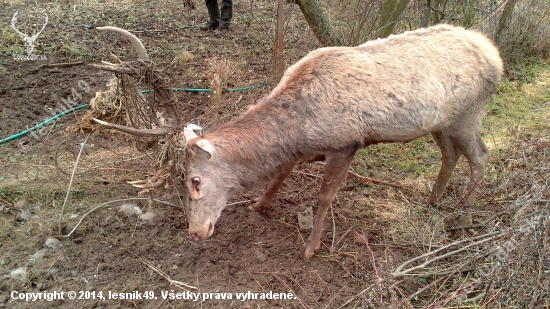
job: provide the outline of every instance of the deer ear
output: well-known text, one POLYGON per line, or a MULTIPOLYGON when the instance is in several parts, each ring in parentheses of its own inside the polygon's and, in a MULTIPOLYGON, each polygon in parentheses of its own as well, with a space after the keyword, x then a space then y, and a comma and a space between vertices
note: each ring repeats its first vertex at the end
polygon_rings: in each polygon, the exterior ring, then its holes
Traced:
POLYGON ((191 145, 190 144, 190 149, 193 153, 193 155, 195 155, 199 158, 203 159, 208 160, 211 158, 214 151, 214 147, 213 146, 208 140, 204 139, 201 139, 196 142, 191 145))

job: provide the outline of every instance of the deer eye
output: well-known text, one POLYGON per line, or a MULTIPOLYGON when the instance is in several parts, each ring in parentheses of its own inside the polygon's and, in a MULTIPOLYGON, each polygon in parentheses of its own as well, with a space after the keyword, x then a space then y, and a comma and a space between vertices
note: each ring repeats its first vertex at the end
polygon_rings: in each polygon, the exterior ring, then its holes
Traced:
POLYGON ((195 177, 191 179, 191 181, 192 185, 196 187, 197 186, 201 183, 201 181, 199 177, 195 177))

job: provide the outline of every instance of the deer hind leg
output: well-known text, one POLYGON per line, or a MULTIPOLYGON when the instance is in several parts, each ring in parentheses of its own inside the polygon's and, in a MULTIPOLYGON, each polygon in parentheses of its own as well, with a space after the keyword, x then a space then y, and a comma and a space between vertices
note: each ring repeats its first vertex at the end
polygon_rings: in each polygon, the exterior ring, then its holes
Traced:
POLYGON ((318 207, 313 228, 307 242, 304 256, 307 259, 311 258, 320 247, 320 243, 321 233, 328 208, 334 199, 336 195, 339 186, 345 177, 355 154, 355 148, 337 153, 327 154, 325 164, 323 181, 322 182, 318 198, 318 207))
POLYGON ((445 189, 449 179, 461 155, 461 153, 457 148, 453 140, 442 132, 434 132, 432 134, 442 153, 442 165, 435 184, 431 193, 427 200, 428 204, 432 205, 436 205, 440 199, 445 189))
POLYGON ((478 192, 478 188, 481 184, 486 168, 489 159, 490 153, 483 141, 480 134, 481 122, 479 118, 475 117, 468 118, 466 114, 462 120, 459 127, 450 127, 441 132, 432 133, 435 139, 442 152, 442 166, 433 190, 428 199, 428 203, 432 204, 436 204, 440 198, 447 184, 449 178, 456 165, 457 161, 462 154, 466 157, 469 162, 471 171, 471 181, 468 187, 468 191, 465 202, 466 206, 473 206, 478 192))
POLYGON ((490 156, 490 152, 483 141, 479 130, 474 130, 471 134, 456 136, 458 137, 453 138, 457 147, 464 155, 469 162, 471 173, 471 178, 466 197, 466 206, 473 206, 484 176, 490 156))
POLYGON ((297 162, 292 162, 282 168, 274 179, 273 179, 265 193, 262 195, 254 205, 250 206, 250 208, 256 211, 261 211, 270 208, 273 199, 284 181, 293 170, 297 162))

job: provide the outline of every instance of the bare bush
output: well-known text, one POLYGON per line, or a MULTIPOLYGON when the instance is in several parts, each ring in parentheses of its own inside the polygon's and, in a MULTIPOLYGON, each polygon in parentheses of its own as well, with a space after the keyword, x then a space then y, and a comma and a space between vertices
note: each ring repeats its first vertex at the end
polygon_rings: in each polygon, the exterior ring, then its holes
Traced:
POLYGON ((510 1, 502 0, 479 1, 473 0, 431 0, 411 1, 407 3, 405 8, 399 7, 402 2, 395 0, 348 0, 326 4, 333 20, 335 31, 340 37, 340 41, 345 45, 358 45, 366 41, 379 37, 385 37, 392 33, 399 33, 441 23, 456 25, 479 30, 489 35, 498 45, 506 62, 514 62, 522 58, 533 56, 547 57, 550 52, 550 7, 545 0, 510 1))
POLYGON ((543 0, 531 0, 518 3, 513 12, 510 20, 505 30, 498 34, 498 27, 499 23, 492 22, 482 29, 486 33, 492 36, 497 43, 503 57, 508 61, 515 62, 525 57, 535 56, 546 57, 550 55, 550 7, 547 1, 543 0))

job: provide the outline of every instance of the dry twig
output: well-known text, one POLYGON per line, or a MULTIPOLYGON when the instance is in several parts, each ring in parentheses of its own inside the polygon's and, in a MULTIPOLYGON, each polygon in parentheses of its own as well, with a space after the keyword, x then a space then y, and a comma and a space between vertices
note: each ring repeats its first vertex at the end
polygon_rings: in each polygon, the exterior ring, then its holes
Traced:
POLYGON ((357 236, 358 236, 364 240, 365 244, 366 244, 371 256, 373 268, 375 271, 376 276, 379 289, 379 293, 380 295, 379 300, 380 308, 383 308, 383 294, 381 280, 376 264, 374 254, 372 250, 364 233, 362 234, 355 232, 357 236))
POLYGON ((291 291, 296 298, 304 308, 309 309, 309 307, 303 302, 302 301, 296 294, 288 285, 285 281, 278 277, 275 273, 271 273, 275 278, 287 288, 291 291))
POLYGON ((275 39, 270 35, 269 34, 270 32, 264 27, 264 23, 260 22, 256 17, 254 14, 253 5, 254 1, 252 0, 250 2, 250 8, 249 13, 250 11, 251 16, 257 23, 262 29, 267 37, 271 40, 272 43, 275 43, 275 39))
POLYGON ((409 260, 397 267, 393 274, 395 278, 403 276, 408 275, 413 271, 424 268, 432 263, 456 254, 465 250, 473 246, 482 244, 489 241, 501 236, 505 233, 500 231, 496 232, 489 233, 471 238, 465 239, 451 243, 438 249, 424 254, 409 260), (460 244, 475 240, 479 240, 461 248, 436 257, 432 259, 426 261, 420 265, 410 268, 406 270, 401 270, 408 265, 414 262, 435 254, 449 248, 460 245, 460 244))
MULTIPOLYGON (((90 210, 84 214, 76 225, 71 231, 69 234, 65 235, 60 234, 64 237, 64 238, 69 237, 72 235, 83 221, 85 217, 104 206, 108 205, 112 203, 128 201, 135 200, 150 200, 150 198, 125 198, 127 199, 122 199, 114 200, 101 204, 90 210)), ((161 200, 155 199, 153 199, 153 201, 179 208, 181 208, 181 207, 161 200)))
POLYGON ((359 178, 360 180, 369 182, 382 185, 385 185, 397 188, 403 188, 403 186, 399 184, 392 183, 377 179, 364 176, 361 175, 350 170, 348 172, 353 175, 359 178))
POLYGON ((120 248, 127 252, 140 259, 141 262, 156 272, 165 279, 172 285, 172 284, 176 286, 181 289, 188 291, 188 289, 197 289, 197 287, 189 285, 189 284, 179 281, 171 279, 167 274, 157 267, 150 262, 137 255, 130 251, 125 248, 122 247, 120 248))
MULTIPOLYGON (((360 179, 360 180, 369 182, 382 185, 386 185, 391 186, 397 188, 403 188, 403 185, 399 184, 392 183, 377 179, 365 176, 363 176, 349 169, 348 172, 350 174, 355 176, 360 179)), ((322 165, 325 165, 325 163, 323 162, 315 162, 322 165)))
POLYGON ((62 219, 64 210, 70 194, 72 185, 74 178, 75 173, 82 153, 86 143, 88 139, 91 135, 91 134, 92 133, 88 134, 84 141, 82 142, 81 147, 74 166, 71 176, 67 191, 64 202, 62 206, 62 207, 59 220, 58 230, 60 235, 62 235, 62 219))
POLYGON ((75 62, 59 63, 47 64, 43 64, 39 66, 35 69, 32 71, 34 72, 44 68, 64 67, 76 66, 77 65, 84 64, 84 61, 79 61, 75 62))
POLYGON ((374 284, 373 284, 368 287, 368 288, 363 290, 344 303, 339 307, 336 309, 340 309, 344 308, 355 299, 371 289, 372 288, 374 284))

